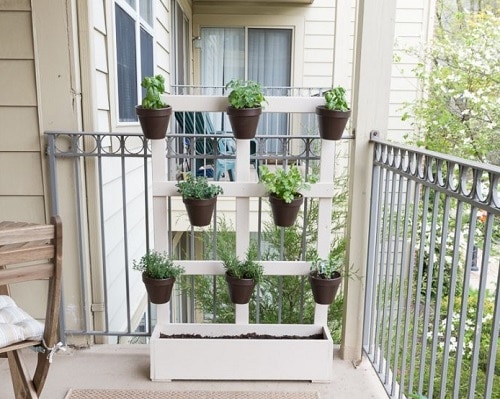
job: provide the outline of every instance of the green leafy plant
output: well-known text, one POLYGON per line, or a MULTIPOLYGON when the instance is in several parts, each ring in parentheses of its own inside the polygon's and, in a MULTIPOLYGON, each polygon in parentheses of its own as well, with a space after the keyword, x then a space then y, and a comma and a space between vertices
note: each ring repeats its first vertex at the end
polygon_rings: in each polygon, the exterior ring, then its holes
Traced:
POLYGON ((138 260, 133 260, 133 269, 146 274, 149 277, 155 279, 178 278, 184 273, 184 269, 180 266, 176 266, 168 255, 169 254, 155 251, 150 251, 144 255, 138 260))
POLYGON ((178 191, 184 198, 197 199, 207 199, 212 198, 218 195, 223 193, 222 187, 218 185, 209 183, 207 178, 203 176, 199 176, 195 177, 189 173, 184 180, 180 181, 175 185, 178 187, 178 191))
POLYGON ((161 100, 160 95, 165 92, 165 78, 161 75, 155 75, 157 76, 146 77, 145 76, 141 83, 141 86, 146 89, 146 94, 142 101, 142 107, 148 109, 154 109, 165 108, 169 106, 161 100))
POLYGON ((315 277, 325 279, 329 279, 334 277, 334 273, 337 272, 342 274, 344 268, 346 256, 346 243, 345 238, 342 238, 332 249, 329 254, 327 259, 323 259, 316 255, 312 260, 310 269, 311 273, 315 273, 315 277))
POLYGON ((345 96, 346 92, 346 89, 340 86, 338 86, 329 90, 324 93, 325 103, 325 108, 329 110, 335 110, 344 112, 350 109, 345 96))
POLYGON ((231 91, 228 96, 229 105, 237 109, 252 108, 257 108, 262 106, 262 104, 266 102, 261 85, 251 80, 246 81, 242 80, 232 80, 225 85, 226 90, 231 89, 231 91))
POLYGON ((408 395, 409 398, 418 399, 428 399, 427 396, 426 396, 419 394, 413 393, 408 395))
MULTIPOLYGON (((498 61, 500 49, 500 15, 485 10, 477 12, 468 11, 456 12, 445 16, 438 14, 435 20, 441 22, 435 27, 434 40, 424 50, 408 48, 406 52, 411 56, 419 56, 419 62, 413 71, 425 93, 406 105, 406 111, 401 118, 413 124, 416 131, 407 137, 408 142, 432 150, 482 162, 487 162, 500 165, 500 141, 498 132, 500 117, 500 108, 498 102, 498 83, 500 79, 500 65, 498 61)), ((447 7, 438 6, 436 12, 443 12, 447 7)))
MULTIPOLYGON (((301 190, 310 188, 309 184, 305 179, 297 166, 293 165, 286 169, 282 168, 278 168, 274 171, 272 171, 265 165, 260 166, 260 174, 259 181, 264 184, 268 192, 283 200, 287 203, 291 203, 294 198, 296 198, 301 190)), ((308 182, 314 183, 317 178, 311 177, 308 182)))
POLYGON ((244 260, 240 260, 234 253, 230 252, 223 253, 221 257, 225 270, 230 276, 241 279, 253 279, 257 283, 261 281, 263 277, 263 268, 261 264, 256 261, 256 256, 255 251, 248 250, 244 260))

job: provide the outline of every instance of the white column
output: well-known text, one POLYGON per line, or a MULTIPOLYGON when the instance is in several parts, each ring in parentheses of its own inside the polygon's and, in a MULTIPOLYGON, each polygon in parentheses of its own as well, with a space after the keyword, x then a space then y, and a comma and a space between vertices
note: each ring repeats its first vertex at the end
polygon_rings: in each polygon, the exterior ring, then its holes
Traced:
POLYGON ((362 279, 348 279, 345 285, 345 302, 343 320, 343 334, 341 348, 341 355, 344 359, 360 360, 362 352, 362 337, 364 302, 364 275, 368 242, 370 188, 372 157, 369 141, 370 131, 375 130, 386 132, 388 124, 388 110, 395 23, 396 0, 379 1, 357 0, 357 25, 356 34, 352 108, 352 127, 356 137, 353 142, 350 160, 351 179, 350 183, 349 234, 348 263, 362 275, 362 279))

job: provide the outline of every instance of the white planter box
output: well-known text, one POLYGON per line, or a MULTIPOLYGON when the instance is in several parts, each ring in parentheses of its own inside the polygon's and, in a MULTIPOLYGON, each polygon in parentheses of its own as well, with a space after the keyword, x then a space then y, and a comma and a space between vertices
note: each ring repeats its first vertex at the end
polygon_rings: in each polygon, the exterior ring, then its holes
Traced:
POLYGON ((332 379, 333 344, 329 331, 321 325, 275 325, 257 324, 247 325, 225 324, 167 324, 156 326, 151 337, 150 350, 151 371, 150 376, 153 381, 186 380, 287 380, 329 381, 332 379), (170 338, 160 339, 160 332, 167 335, 180 334, 198 334, 204 337, 231 336, 250 333, 307 337, 313 334, 321 333, 325 339, 212 339, 208 338, 196 339, 176 339, 170 338))

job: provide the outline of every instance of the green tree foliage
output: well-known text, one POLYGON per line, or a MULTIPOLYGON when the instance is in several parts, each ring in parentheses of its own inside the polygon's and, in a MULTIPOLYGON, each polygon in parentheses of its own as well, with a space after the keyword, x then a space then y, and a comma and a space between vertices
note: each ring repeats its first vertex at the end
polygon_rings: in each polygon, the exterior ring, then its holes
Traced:
POLYGON ((436 27, 434 39, 422 58, 415 71, 421 83, 424 94, 421 99, 409 105, 403 118, 413 118, 417 133, 410 141, 414 144, 430 149, 484 162, 500 164, 500 61, 500 17, 489 11, 469 12, 460 10, 444 20, 442 1, 437 7, 442 13, 438 15, 438 23, 436 27))

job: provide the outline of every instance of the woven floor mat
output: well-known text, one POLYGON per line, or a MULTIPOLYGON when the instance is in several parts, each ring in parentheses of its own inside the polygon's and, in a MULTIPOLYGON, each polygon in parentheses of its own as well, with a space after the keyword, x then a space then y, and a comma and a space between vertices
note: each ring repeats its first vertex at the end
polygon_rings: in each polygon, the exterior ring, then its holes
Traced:
POLYGON ((207 391, 161 391, 139 390, 112 390, 90 389, 71 389, 67 394, 65 399, 319 399, 318 393, 314 392, 267 392, 255 392, 225 391, 221 392, 207 391))

